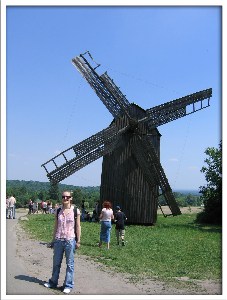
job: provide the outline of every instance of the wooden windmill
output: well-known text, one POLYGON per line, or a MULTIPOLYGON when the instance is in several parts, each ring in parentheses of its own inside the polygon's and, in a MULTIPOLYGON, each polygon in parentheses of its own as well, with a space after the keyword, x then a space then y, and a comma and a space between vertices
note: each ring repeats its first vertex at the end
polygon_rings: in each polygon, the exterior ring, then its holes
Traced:
POLYGON ((212 94, 211 88, 194 93, 149 109, 145 110, 135 104, 130 103, 106 72, 100 76, 96 71, 98 64, 94 67, 90 66, 93 59, 88 51, 72 59, 73 64, 87 81, 93 89, 114 118, 112 122, 108 127, 79 143, 72 146, 46 162, 41 166, 47 171, 47 176, 52 183, 58 183, 71 175, 75 172, 103 156, 103 163, 101 180, 100 195, 101 201, 106 200, 111 201, 114 205, 121 205, 128 218, 129 222, 135 224, 152 224, 156 222, 159 195, 163 195, 171 211, 170 215, 175 216, 181 214, 166 176, 160 162, 160 136, 157 127, 210 106, 210 98, 212 94))

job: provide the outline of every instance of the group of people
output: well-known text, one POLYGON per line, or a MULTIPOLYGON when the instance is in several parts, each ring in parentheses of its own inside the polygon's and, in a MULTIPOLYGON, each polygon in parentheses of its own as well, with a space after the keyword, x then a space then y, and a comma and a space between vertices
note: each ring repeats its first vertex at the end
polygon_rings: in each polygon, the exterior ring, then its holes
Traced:
POLYGON ((100 204, 98 200, 95 204, 95 205, 94 209, 91 215, 90 212, 85 209, 85 200, 83 200, 81 206, 82 213, 81 215, 81 219, 82 223, 84 221, 95 222, 99 222, 100 208, 100 204))
POLYGON ((82 210, 81 219, 82 222, 86 221, 91 222, 99 222, 100 209, 100 205, 98 201, 97 203, 96 201, 94 209, 92 213, 92 214, 88 211, 85 209, 85 206, 84 201, 85 203, 84 199, 82 202, 81 209, 82 210))
POLYGON ((15 219, 16 217, 16 213, 15 208, 16 200, 15 195, 13 195, 9 197, 8 195, 6 198, 6 219, 15 219))
MULTIPOLYGON (((49 201, 42 200, 40 203, 40 208, 41 212, 46 214, 51 213, 49 214, 54 213, 53 207, 52 208, 52 203, 53 202, 49 201)), ((33 202, 30 198, 28 205, 29 210, 28 214, 32 214, 40 212, 39 211, 39 202, 35 201, 33 202)), ((56 208, 56 207, 54 208, 55 210, 56 208)))
MULTIPOLYGON (((48 282, 44 282, 44 286, 47 288, 56 288, 58 284, 59 276, 64 253, 66 258, 66 273, 64 282, 62 288, 63 293, 68 294, 70 293, 74 286, 74 255, 76 251, 80 246, 81 231, 81 227, 80 223, 81 219, 81 211, 72 205, 73 198, 70 191, 64 191, 62 194, 62 205, 56 210, 55 217, 55 222, 52 241, 47 246, 53 248, 53 262, 52 275, 48 282)), ((126 245, 124 239, 125 233, 125 222, 127 219, 119 206, 116 207, 116 214, 113 213, 111 202, 105 200, 99 218, 101 224, 100 231, 100 236, 99 247, 101 247, 104 241, 107 245, 108 250, 110 246, 110 236, 113 221, 116 225, 115 230, 116 230, 117 244, 119 245, 121 240, 122 246, 126 245)))
POLYGON ((112 222, 115 222, 116 225, 115 230, 116 235, 117 239, 117 244, 119 245, 121 240, 122 247, 123 246, 125 246, 125 239, 124 241, 125 233, 125 222, 127 219, 125 215, 121 210, 120 206, 116 206, 116 214, 114 215, 111 204, 112 203, 108 201, 104 201, 103 204, 103 208, 100 215, 101 228, 100 233, 100 238, 99 247, 101 247, 104 241, 107 245, 107 249, 109 249, 110 243, 110 237, 112 226, 112 222))

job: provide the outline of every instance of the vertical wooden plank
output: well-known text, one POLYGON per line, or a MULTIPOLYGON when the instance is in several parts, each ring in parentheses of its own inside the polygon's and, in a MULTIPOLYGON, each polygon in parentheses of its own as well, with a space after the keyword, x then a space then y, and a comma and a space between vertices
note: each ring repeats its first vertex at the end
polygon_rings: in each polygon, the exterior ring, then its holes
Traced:
MULTIPOLYGON (((116 205, 120 205, 128 218, 128 223, 146 225, 150 225, 155 223, 157 219, 157 200, 158 186, 154 186, 151 190, 143 175, 143 172, 131 152, 130 147, 130 142, 133 138, 133 136, 126 135, 122 144, 110 154, 106 155, 103 159, 101 180, 100 195, 101 201, 108 200, 112 202, 114 210, 115 210, 116 205)), ((160 157, 160 135, 157 129, 152 129, 149 133, 149 137, 150 137, 158 155, 160 157)), ((138 115, 144 113, 142 109, 135 105, 132 105, 133 113, 138 115)))

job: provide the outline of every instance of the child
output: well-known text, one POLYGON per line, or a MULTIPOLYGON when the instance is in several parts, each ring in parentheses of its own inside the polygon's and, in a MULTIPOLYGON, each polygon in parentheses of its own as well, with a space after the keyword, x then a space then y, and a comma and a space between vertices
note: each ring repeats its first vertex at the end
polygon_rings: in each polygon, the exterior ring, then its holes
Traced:
POLYGON ((125 246, 125 240, 124 242, 125 232, 125 222, 127 219, 125 215, 121 210, 120 206, 117 206, 116 209, 117 211, 115 215, 115 219, 116 225, 115 230, 117 239, 117 243, 119 246, 119 239, 121 239, 121 242, 122 246, 125 246))

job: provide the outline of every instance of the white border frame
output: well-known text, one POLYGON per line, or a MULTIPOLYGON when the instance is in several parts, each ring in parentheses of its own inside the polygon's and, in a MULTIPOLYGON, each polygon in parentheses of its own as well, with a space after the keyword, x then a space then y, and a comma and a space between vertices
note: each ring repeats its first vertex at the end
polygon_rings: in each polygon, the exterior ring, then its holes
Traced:
MULTIPOLYGON (((226 1, 197 1, 193 0, 189 1, 166 1, 138 1, 126 1, 122 0, 108 1, 77 0, 77 3, 67 0, 63 1, 39 0, 41 1, 31 0, 18 1, 14 0, 1 0, 1 202, 1 231, 1 300, 22 299, 31 299, 31 295, 6 295, 6 241, 5 237, 6 233, 6 225, 4 205, 5 205, 6 189, 6 10, 8 6, 81 6, 222 6, 222 54, 227 52, 226 51, 224 36, 226 35, 225 30, 226 15, 224 5, 226 1)), ((155 295, 130 295, 129 297, 121 295, 108 295, 108 299, 156 299, 160 300, 171 299, 208 299, 212 300, 217 299, 227 299, 227 288, 224 281, 226 279, 224 249, 222 258, 223 272, 222 295, 204 295, 200 296, 196 295, 159 295, 161 296, 155 295)), ((70 299, 106 299, 105 295, 92 296, 92 298, 86 295, 67 296, 49 295, 32 295, 32 299, 70 299)), ((223 138, 224 124, 224 113, 226 110, 224 88, 223 86, 222 95, 222 121, 222 138, 223 138)), ((222 75, 224 75, 225 58, 223 54, 222 55, 222 75)), ((223 229, 222 244, 223 249, 226 242, 225 233, 223 229)), ((225 200, 225 191, 223 188, 223 212, 225 212, 225 200)), ((225 142, 223 139, 223 155, 224 154, 225 142)), ((222 84, 224 86, 224 76, 222 76, 222 84)), ((223 158, 223 168, 224 166, 224 156, 223 158)))

